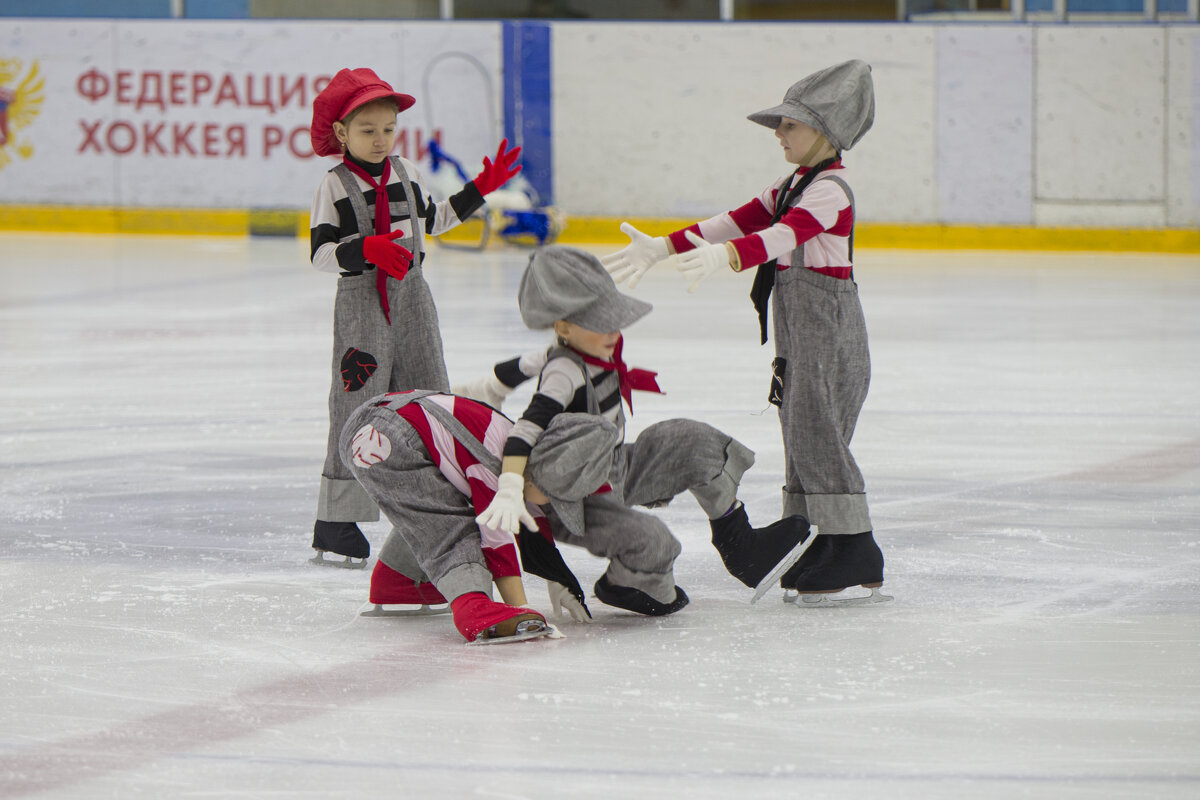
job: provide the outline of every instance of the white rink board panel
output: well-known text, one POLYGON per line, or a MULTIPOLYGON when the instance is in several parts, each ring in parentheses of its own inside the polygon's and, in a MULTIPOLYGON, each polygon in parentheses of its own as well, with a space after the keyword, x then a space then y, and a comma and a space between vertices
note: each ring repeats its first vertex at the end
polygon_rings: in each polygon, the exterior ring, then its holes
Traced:
POLYGON ((501 27, 500 23, 467 23, 462 21, 447 24, 435 23, 408 24, 403 27, 404 37, 397 50, 402 65, 396 89, 413 95, 418 102, 401 117, 408 117, 408 125, 426 131, 440 130, 442 144, 446 152, 461 161, 468 173, 474 175, 482 165, 482 157, 493 156, 504 133, 501 27))
POLYGON ((313 157, 308 133, 313 97, 338 69, 365 62, 399 91, 416 96, 417 104, 398 118, 398 152, 416 161, 439 124, 445 148, 469 165, 496 150, 501 83, 499 23, 426 23, 383 25, 364 23, 127 22, 19 21, 6 40, 5 54, 26 69, 39 69, 46 81, 31 156, 13 158, 0 180, 0 202, 183 207, 307 207, 321 175, 335 162, 313 157), (425 84, 439 91, 435 117, 421 97, 425 84), (59 57, 64 39, 76 41, 71 56, 59 57), (469 65, 444 55, 470 55, 469 65))
POLYGON ((1039 201, 1034 204, 1034 224, 1039 227, 1056 228, 1107 228, 1158 229, 1166 225, 1164 204, 1157 202, 1129 203, 1119 202, 1039 201))
POLYGON ((76 85, 80 73, 91 68, 110 74, 116 71, 116 24, 104 20, 37 21, 15 20, 0 26, 0 56, 8 87, 17 92, 41 82, 40 97, 31 101, 30 118, 20 120, 10 106, 9 142, 0 152, 0 202, 115 203, 114 183, 118 157, 112 154, 93 155, 86 169, 79 168, 76 154, 81 142, 77 120, 81 116, 112 115, 115 106, 111 97, 105 102, 89 103, 78 96, 76 85))
POLYGON ((1200 227, 1200 29, 1177 27, 1168 31, 1167 46, 1167 109, 1167 223, 1173 226, 1200 227))
POLYGON ((748 201, 788 169, 772 131, 748 121, 746 115, 779 103, 790 85, 811 72, 853 57, 872 63, 878 105, 874 127, 848 155, 862 219, 914 220, 936 216, 937 201, 933 183, 934 36, 930 28, 865 25, 802 26, 755 24, 719 27, 709 24, 648 25, 556 24, 553 47, 556 202, 579 215, 623 213, 632 216, 676 216, 702 218, 748 201), (607 64, 601 80, 595 65, 607 64))
POLYGON ((1033 57, 1032 32, 1024 27, 945 26, 937 28, 937 183, 939 190, 941 220, 952 223, 1029 225, 1032 220, 1033 57))
POLYGON ((1165 191, 1164 171, 1166 98, 1163 74, 1165 36, 1163 27, 1129 28, 1048 26, 1036 28, 1037 46, 1036 92, 1037 130, 1035 160, 1037 200, 1059 201, 1163 202, 1165 191))
POLYGON ((872 65, 876 97, 876 113, 873 128, 847 157, 847 163, 853 169, 857 219, 869 221, 916 222, 937 218, 939 201, 935 182, 936 58, 936 38, 933 28, 886 25, 858 26, 849 24, 841 29, 844 38, 854 45, 848 48, 872 65))

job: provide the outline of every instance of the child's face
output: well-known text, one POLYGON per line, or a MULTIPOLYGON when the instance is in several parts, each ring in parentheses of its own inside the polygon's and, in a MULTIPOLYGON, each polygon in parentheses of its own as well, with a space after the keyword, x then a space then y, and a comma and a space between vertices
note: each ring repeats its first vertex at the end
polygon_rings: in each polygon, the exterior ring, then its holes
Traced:
POLYGON ((810 152, 823 137, 818 131, 802 122, 785 117, 781 117, 779 126, 775 129, 775 134, 783 147, 786 161, 793 164, 800 165, 809 160, 810 152))
POLYGON ((380 103, 367 106, 352 116, 347 125, 339 121, 334 123, 335 134, 350 154, 361 161, 369 163, 382 163, 390 153, 395 143, 397 113, 391 108, 380 103))
POLYGON ((607 361, 612 359, 613 353, 621 335, 619 331, 604 333, 596 332, 565 321, 558 321, 555 326, 556 333, 567 345, 580 352, 598 359, 607 361))

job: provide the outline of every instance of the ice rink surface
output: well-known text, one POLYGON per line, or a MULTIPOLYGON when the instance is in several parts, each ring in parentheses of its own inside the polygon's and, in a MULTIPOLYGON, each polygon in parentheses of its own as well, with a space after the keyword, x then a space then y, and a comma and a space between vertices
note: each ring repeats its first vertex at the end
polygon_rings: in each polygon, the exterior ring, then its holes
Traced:
MULTIPOLYGON (((698 507, 686 496, 661 513, 685 545, 675 573, 693 603, 671 618, 641 618, 591 602, 593 625, 562 624, 566 639, 468 648, 447 618, 364 619, 369 572, 318 568, 306 563, 325 439, 334 277, 310 269, 303 241, 3 234, 0 246, 0 797, 75 798, 1031 798, 1194 798, 1200 795, 1200 266, 1197 256, 861 251, 857 272, 872 342, 874 381, 855 439, 894 603, 857 609, 796 610, 775 590, 759 603, 723 570, 698 507)), ((625 332, 628 363, 658 370, 665 396, 637 394, 629 432, 674 415, 702 419, 741 439, 759 455, 741 494, 756 525, 779 515, 782 455, 777 419, 765 401, 772 347, 758 347, 747 276, 716 275, 689 296, 677 275, 651 273, 633 293, 655 303, 655 312, 625 332)), ((433 247, 426 272, 438 303, 452 381, 476 378, 495 361, 548 341, 521 326, 514 295, 528 252, 516 248, 470 253, 433 247)), ((564 553, 588 590, 604 565, 580 550, 564 553)), ((526 579, 532 604, 549 613, 543 583, 526 579)), ((388 532, 383 522, 364 526, 376 550, 388 532)), ((518 415, 527 395, 516 394, 504 410, 518 415)))

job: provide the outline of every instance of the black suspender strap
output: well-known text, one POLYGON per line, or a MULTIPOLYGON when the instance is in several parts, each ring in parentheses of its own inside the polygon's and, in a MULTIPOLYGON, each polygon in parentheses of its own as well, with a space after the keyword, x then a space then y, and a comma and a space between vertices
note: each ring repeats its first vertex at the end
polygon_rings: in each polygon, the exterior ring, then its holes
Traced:
MULTIPOLYGON (((777 259, 773 259, 757 267, 750 297, 758 314, 760 326, 761 343, 765 344, 768 338, 767 329, 769 300, 774 283, 777 269, 777 259)), ((837 161, 835 157, 821 162, 812 168, 791 188, 778 197, 770 225, 776 224, 789 209, 791 205, 816 178, 824 170, 837 161)))

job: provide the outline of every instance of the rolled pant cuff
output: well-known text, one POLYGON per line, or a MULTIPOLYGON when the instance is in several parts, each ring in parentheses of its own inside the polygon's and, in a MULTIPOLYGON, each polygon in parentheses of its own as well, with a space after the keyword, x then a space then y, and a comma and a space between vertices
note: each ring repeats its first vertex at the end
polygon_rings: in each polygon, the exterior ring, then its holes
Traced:
POLYGON ((711 520, 726 514, 734 504, 743 474, 754 464, 755 456, 751 450, 735 439, 731 438, 725 450, 726 460, 722 471, 708 483, 691 491, 702 509, 711 520))
POLYGON ((802 515, 818 528, 820 535, 852 535, 873 530, 865 493, 853 494, 809 494, 783 490, 783 516, 802 515))
POLYGON ((331 522, 370 522, 377 521, 380 515, 379 508, 355 479, 336 479, 322 476, 320 486, 316 519, 331 522))
POLYGON ((627 568, 615 561, 611 561, 606 572, 609 582, 615 585, 633 588, 643 592, 659 602, 665 604, 671 604, 676 598, 675 583, 672 572, 662 573, 654 573, 636 572, 627 568))
POLYGON ((434 584, 438 590, 447 601, 452 602, 458 597, 473 592, 481 592, 492 598, 492 576, 489 570, 483 564, 466 563, 452 569, 439 579, 435 580, 434 584))

